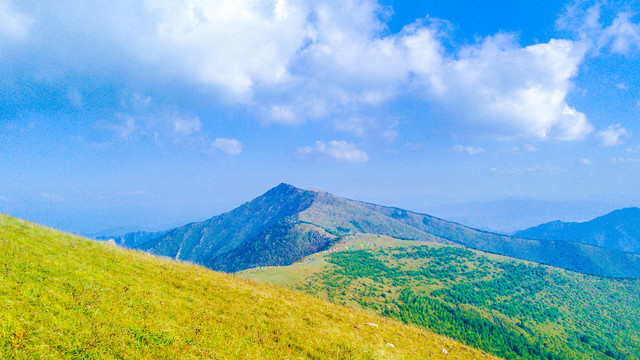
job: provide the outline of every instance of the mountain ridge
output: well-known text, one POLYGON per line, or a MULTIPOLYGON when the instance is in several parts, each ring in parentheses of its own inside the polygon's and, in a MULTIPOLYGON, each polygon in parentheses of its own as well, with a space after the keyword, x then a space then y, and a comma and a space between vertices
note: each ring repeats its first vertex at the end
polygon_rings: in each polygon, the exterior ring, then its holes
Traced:
POLYGON ((430 241, 458 245, 474 249, 541 263, 579 272, 604 276, 640 278, 640 255, 568 241, 523 239, 474 229, 425 214, 343 198, 319 190, 305 190, 283 183, 229 212, 215 216, 207 220, 178 227, 157 238, 136 248, 155 254, 202 264, 215 270, 233 272, 253 267, 289 265, 309 255, 327 248, 345 236, 357 233, 381 234, 400 239, 430 241))

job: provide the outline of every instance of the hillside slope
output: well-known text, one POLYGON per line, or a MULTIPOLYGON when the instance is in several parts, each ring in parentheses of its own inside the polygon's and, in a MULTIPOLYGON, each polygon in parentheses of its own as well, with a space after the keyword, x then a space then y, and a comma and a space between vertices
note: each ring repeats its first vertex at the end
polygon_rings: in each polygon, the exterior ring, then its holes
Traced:
POLYGON ((426 359, 493 359, 481 352, 429 332, 318 300, 307 295, 254 283, 199 267, 91 241, 0 215, 0 337, 0 359, 197 359, 204 358, 227 359, 426 359))
POLYGON ((357 233, 366 233, 386 235, 395 238, 456 244, 475 249, 550 265, 585 273, 606 276, 640 278, 640 255, 568 241, 530 240, 517 238, 480 231, 430 216, 399 209, 345 199, 321 191, 300 189, 287 184, 280 184, 263 195, 229 212, 202 222, 189 224, 175 229, 158 238, 143 244, 137 248, 156 254, 193 262, 218 270, 232 272, 254 267, 288 265, 318 251, 328 248, 345 236, 357 233))
POLYGON ((640 253, 640 208, 635 207, 617 210, 589 221, 583 222, 568 222, 556 221, 543 224, 517 232, 514 236, 530 239, 557 240, 572 241, 605 248, 629 252, 640 253))
POLYGON ((585 275, 514 259, 430 242, 405 241, 373 235, 362 234, 349 237, 328 250, 287 267, 275 267, 245 270, 239 276, 308 292, 316 296, 354 307, 372 310, 380 314, 424 327, 508 359, 529 360, 547 359, 564 360, 582 359, 587 360, 640 359, 640 280, 614 279, 585 275))

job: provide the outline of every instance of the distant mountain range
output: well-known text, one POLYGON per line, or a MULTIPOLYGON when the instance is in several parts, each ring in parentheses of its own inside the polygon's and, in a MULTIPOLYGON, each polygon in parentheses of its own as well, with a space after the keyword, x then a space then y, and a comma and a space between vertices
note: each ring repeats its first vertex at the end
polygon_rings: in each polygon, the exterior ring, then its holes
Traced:
POLYGON ((383 206, 345 199, 317 190, 303 190, 287 184, 280 184, 263 195, 231 211, 202 222, 188 224, 161 234, 123 235, 115 242, 155 254, 197 263, 219 271, 232 272, 260 266, 289 265, 311 254, 325 250, 346 236, 357 233, 381 234, 400 239, 437 242, 457 245, 545 264, 580 272, 605 276, 640 278, 640 255, 566 240, 538 240, 517 238, 480 231, 427 215, 396 208, 383 206))
POLYGON ((569 222, 555 221, 542 224, 538 226, 529 228, 515 233, 515 236, 532 239, 547 240, 559 240, 572 241, 595 246, 628 252, 640 253, 640 208, 635 207, 617 210, 589 221, 583 222, 569 222))

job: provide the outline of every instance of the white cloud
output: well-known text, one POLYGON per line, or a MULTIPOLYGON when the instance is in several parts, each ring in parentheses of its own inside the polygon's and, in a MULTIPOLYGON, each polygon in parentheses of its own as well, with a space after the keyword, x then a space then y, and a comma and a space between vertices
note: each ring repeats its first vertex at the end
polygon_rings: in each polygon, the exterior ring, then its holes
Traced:
POLYGON ((139 127, 137 126, 135 118, 121 114, 118 115, 119 123, 114 124, 109 127, 116 132, 119 137, 124 140, 129 140, 138 131, 139 127))
MULTIPOLYGON (((242 102, 269 122, 299 124, 311 119, 359 119, 365 111, 373 112, 385 103, 409 92, 427 102, 440 104, 471 132, 484 131, 503 138, 526 137, 544 140, 580 140, 593 130, 584 114, 569 105, 566 99, 585 53, 584 44, 561 39, 522 48, 512 35, 498 34, 456 51, 444 47, 442 39, 448 31, 446 22, 429 18, 419 19, 396 34, 390 34, 385 21, 390 11, 375 0, 267 1, 237 0, 167 0, 135 2, 115 0, 107 7, 88 2, 80 6, 70 0, 43 3, 25 0, 25 8, 36 14, 39 21, 38 34, 50 48, 35 48, 46 66, 37 69, 39 73, 58 72, 61 77, 77 68, 89 68, 97 74, 113 74, 113 67, 151 82, 173 80, 200 87, 226 100, 242 102), (101 22, 93 21, 97 13, 101 14, 101 22)), ((380 118, 373 122, 338 122, 335 129, 364 137, 385 132, 388 139, 395 136, 395 119, 387 120, 380 118)), ((196 133, 200 128, 192 121, 192 127, 173 124, 175 133, 196 133)), ((620 18, 617 33, 628 33, 625 19, 620 18)), ((140 125, 148 123, 135 116, 140 125)))
POLYGON ((305 120, 297 116, 291 106, 272 105, 267 112, 267 121, 290 125, 293 124, 298 124, 305 120))
POLYGON ((189 135, 198 132, 202 129, 202 123, 198 117, 184 117, 178 113, 173 113, 172 116, 173 127, 175 132, 184 135, 189 135))
POLYGON ((306 17, 309 13, 308 6, 302 2, 287 2, 282 0, 258 2, 248 0, 188 1, 165 0, 145 2, 144 15, 153 23, 153 30, 140 39, 146 43, 140 49, 139 56, 152 63, 157 62, 163 63, 201 83, 219 86, 230 90, 238 96, 249 96, 256 84, 273 85, 280 84, 292 79, 288 67, 291 60, 296 54, 307 35, 306 24, 306 17))
POLYGON ((243 147, 242 143, 236 139, 218 138, 212 142, 211 146, 213 150, 219 151, 227 155, 238 155, 242 153, 243 147))
POLYGON ((363 151, 358 149, 353 143, 349 143, 345 141, 340 141, 334 140, 329 142, 316 141, 315 147, 304 147, 297 150, 296 154, 296 158, 301 159, 308 159, 320 157, 324 157, 347 162, 354 163, 358 163, 367 162, 369 159, 368 155, 363 151))
POLYGON ((632 19, 636 14, 627 10, 635 5, 628 4, 604 1, 585 1, 577 0, 568 6, 566 11, 558 20, 559 28, 575 32, 586 42, 590 44, 592 51, 597 54, 601 51, 606 51, 626 55, 640 50, 640 24, 634 23, 632 19), (603 12, 608 14, 613 12, 613 16, 603 16, 603 12), (603 23, 608 18, 614 18, 608 23, 603 23))
POLYGON ((634 147, 631 146, 626 148, 626 152, 631 153, 640 153, 640 145, 638 145, 634 147))
POLYGON ((640 51, 640 25, 632 22, 631 18, 633 14, 626 12, 618 14, 609 27, 604 28, 598 40, 598 44, 599 48, 609 47, 613 53, 628 54, 633 51, 640 51))
POLYGON ((123 102, 124 112, 116 114, 117 122, 106 127, 115 131, 119 138, 124 140, 128 140, 138 136, 152 138, 156 141, 167 139, 176 142, 192 137, 201 132, 203 126, 201 121, 198 116, 187 115, 171 109, 165 106, 157 105, 153 98, 137 93, 130 96, 126 96, 123 102))
POLYGON ((466 153, 469 155, 474 155, 486 152, 483 148, 479 147, 457 145, 453 147, 453 151, 460 153, 466 153))
POLYGON ((346 119, 335 119, 335 129, 342 132, 361 138, 377 137, 389 140, 393 140, 397 137, 398 133, 396 128, 399 123, 387 121, 384 124, 377 120, 369 117, 350 117, 346 119))
POLYGON ((536 152, 539 150, 536 146, 529 144, 525 144, 521 146, 515 146, 507 150, 501 150, 501 152, 510 152, 512 153, 521 155, 536 152))
POLYGON ((597 134, 601 142, 601 146, 607 147, 621 145, 625 143, 621 138, 626 137, 629 135, 626 129, 619 124, 614 125, 609 125, 606 129, 601 131, 597 134))
POLYGON ((33 21, 27 16, 15 10, 12 0, 0 0, 0 44, 2 44, 2 40, 24 41, 28 37, 31 25, 33 21))
POLYGON ((572 86, 571 79, 577 75, 578 67, 584 57, 584 49, 578 44, 565 40, 552 40, 548 43, 534 45, 523 48, 516 44, 512 36, 504 35, 486 38, 481 44, 468 47, 461 52, 459 60, 450 60, 447 64, 444 77, 448 79, 444 84, 441 99, 453 112, 457 112, 463 118, 474 119, 471 125, 476 125, 493 127, 495 132, 506 137, 531 137, 543 140, 580 140, 593 130, 584 115, 567 104, 566 97, 572 86))
POLYGON ((592 160, 591 159, 583 158, 584 159, 580 159, 580 163, 582 163, 584 165, 588 166, 592 164, 592 160))

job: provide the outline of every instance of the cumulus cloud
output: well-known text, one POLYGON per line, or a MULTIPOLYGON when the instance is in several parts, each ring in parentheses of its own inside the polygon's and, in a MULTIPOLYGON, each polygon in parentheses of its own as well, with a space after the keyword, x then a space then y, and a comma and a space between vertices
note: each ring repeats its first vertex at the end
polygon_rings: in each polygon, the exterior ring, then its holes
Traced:
POLYGON ((637 15, 628 9, 639 3, 634 0, 624 6, 615 2, 599 1, 584 1, 578 0, 567 6, 564 14, 558 19, 558 28, 575 32, 586 42, 591 45, 591 50, 596 54, 601 51, 606 51, 626 55, 640 51, 640 25, 632 19, 637 15))
POLYGON ((624 12, 617 15, 617 16, 609 26, 603 29, 598 41, 598 45, 600 48, 609 47, 613 53, 628 54, 633 51, 633 52, 640 51, 640 24, 634 23, 631 20, 633 14, 628 12, 624 12))
POLYGON ((363 151, 358 149, 356 145, 343 141, 334 140, 329 142, 317 141, 314 147, 304 147, 297 150, 295 157, 299 159, 327 158, 352 163, 358 163, 367 162, 369 159, 368 155, 363 151))
POLYGON ((459 112, 462 117, 476 121, 477 125, 493 127, 495 132, 505 137, 528 136, 544 140, 581 140, 592 131, 592 127, 587 120, 585 115, 567 104, 566 97, 572 85, 571 81, 577 74, 578 67, 584 55, 584 49, 576 43, 566 40, 551 40, 549 43, 520 47, 509 34, 486 38, 481 44, 468 47, 463 50, 459 60, 452 60, 448 62, 446 71, 448 82, 443 85, 442 101, 448 104, 453 112, 459 112))
POLYGON ((621 138, 629 136, 628 131, 619 124, 614 125, 609 125, 606 129, 601 131, 597 134, 601 142, 601 146, 608 147, 614 146, 621 145, 625 143, 621 138))
POLYGON ((239 140, 235 139, 221 138, 217 138, 212 142, 211 147, 214 151, 219 151, 227 155, 238 155, 242 153, 243 147, 242 143, 239 140))
MULTIPOLYGON (((113 0, 107 8, 98 2, 86 2, 80 7, 70 0, 43 3, 33 0, 23 0, 24 14, 33 13, 39 20, 38 35, 43 40, 35 51, 52 72, 63 74, 76 69, 97 74, 123 72, 150 82, 178 80, 225 100, 245 104, 267 123, 300 124, 311 119, 348 119, 336 123, 335 129, 362 137, 379 134, 390 139, 395 136, 395 119, 366 120, 365 110, 371 112, 408 92, 425 102, 439 104, 451 114, 450 118, 474 132, 484 131, 502 138, 524 137, 545 140, 581 140, 593 130, 585 115, 567 103, 567 97, 586 51, 586 44, 578 41, 554 39, 546 43, 524 47, 510 34, 491 35, 475 44, 452 50, 442 44, 449 30, 446 21, 426 17, 406 26, 398 33, 389 33, 386 23, 390 10, 374 0, 268 1, 232 0, 168 0, 133 2, 129 0, 113 0), (96 12, 101 14, 101 22, 90 20, 96 12)), ((628 16, 621 16, 610 30, 609 42, 614 49, 631 49, 636 29, 628 16)), ((173 132, 193 134, 200 130, 196 122, 174 124, 173 132)), ((7 13, 10 2, 0 0, 0 14, 7 13)), ((40 66, 37 71, 42 77, 46 67, 40 66)))

